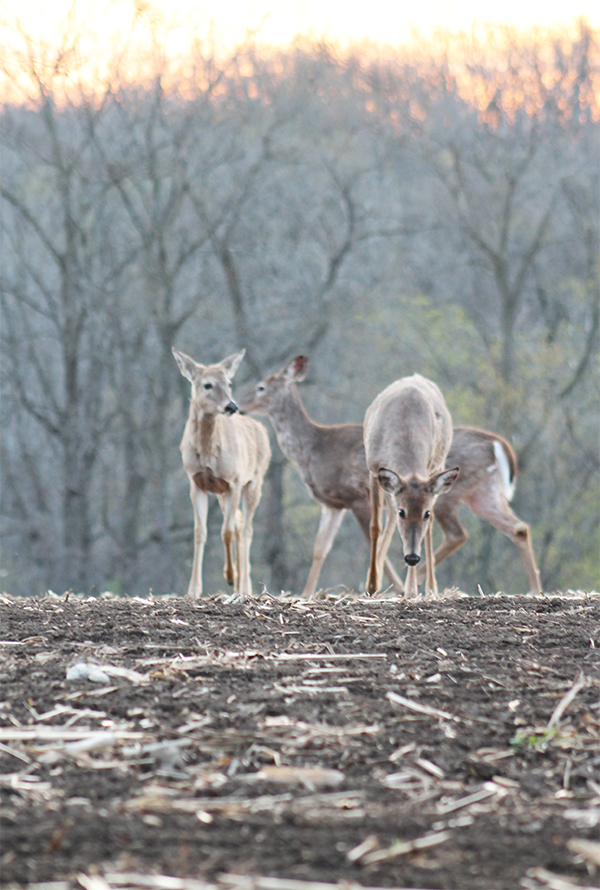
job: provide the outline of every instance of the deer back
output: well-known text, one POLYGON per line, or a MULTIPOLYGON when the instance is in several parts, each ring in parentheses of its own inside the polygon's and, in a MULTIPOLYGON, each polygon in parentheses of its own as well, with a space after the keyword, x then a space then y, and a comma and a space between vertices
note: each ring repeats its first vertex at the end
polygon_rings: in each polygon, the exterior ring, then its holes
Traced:
POLYGON ((452 420, 440 390, 433 382, 416 374, 395 381, 378 395, 367 411, 365 418, 365 445, 368 468, 374 473, 385 467, 402 477, 416 476, 423 479, 444 468, 445 460, 452 441, 452 420))

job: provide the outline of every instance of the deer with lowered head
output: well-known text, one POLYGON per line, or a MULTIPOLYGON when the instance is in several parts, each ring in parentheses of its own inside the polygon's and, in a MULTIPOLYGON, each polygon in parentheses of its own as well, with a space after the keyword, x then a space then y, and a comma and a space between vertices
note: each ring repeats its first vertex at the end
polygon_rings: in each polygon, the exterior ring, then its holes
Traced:
POLYGON ((268 435, 261 423, 240 414, 231 394, 231 381, 246 351, 231 356, 216 364, 205 366, 173 348, 173 353, 182 374, 192 385, 190 409, 180 448, 184 467, 190 481, 190 492, 194 513, 194 556, 188 596, 196 600, 202 593, 202 565, 207 532, 208 495, 216 494, 223 514, 222 537, 225 550, 224 577, 238 595, 245 596, 251 593, 250 551, 253 531, 253 517, 261 496, 262 483, 271 457, 268 435))
MULTIPOLYGON (((321 506, 321 519, 314 546, 312 565, 303 592, 305 598, 315 593, 321 569, 347 511, 352 511, 366 538, 370 542, 370 516, 369 472, 366 463, 363 425, 359 423, 325 425, 316 423, 308 416, 296 386, 305 379, 308 369, 308 358, 300 354, 276 372, 264 378, 240 404, 241 411, 265 413, 270 417, 282 451, 297 467, 311 495, 321 506)), ((450 491, 440 495, 434 506, 434 515, 444 534, 443 541, 434 554, 436 566, 467 541, 468 535, 460 521, 460 503, 465 503, 478 515, 510 538, 520 550, 532 592, 541 592, 539 577, 531 545, 529 528, 510 508, 509 501, 513 494, 517 467, 514 451, 506 439, 485 430, 462 426, 456 426, 445 467, 460 466, 460 475, 450 491)), ((403 591, 402 583, 386 558, 383 569, 397 592, 403 591)), ((425 565, 418 569, 418 582, 425 579, 425 565)))
POLYGON ((421 559, 421 544, 425 540, 426 570, 426 593, 437 594, 432 539, 433 507, 440 494, 449 490, 459 474, 459 467, 444 468, 452 440, 452 420, 440 390, 434 383, 418 374, 395 381, 380 393, 366 411, 364 426, 364 436, 366 459, 370 474, 371 512, 371 555, 366 591, 373 594, 379 589, 382 565, 394 530, 394 518, 396 516, 408 570, 405 585, 405 595, 410 597, 418 594, 417 565, 421 559), (387 502, 387 522, 381 541, 382 489, 387 502))

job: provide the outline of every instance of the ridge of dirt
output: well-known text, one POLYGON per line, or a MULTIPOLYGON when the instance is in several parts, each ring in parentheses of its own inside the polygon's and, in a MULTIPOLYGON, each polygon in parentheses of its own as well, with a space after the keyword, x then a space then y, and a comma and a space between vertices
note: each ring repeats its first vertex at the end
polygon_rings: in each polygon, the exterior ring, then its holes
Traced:
POLYGON ((191 602, 174 596, 151 599, 55 597, 0 599, 0 786, 2 805, 1 882, 10 887, 62 879, 75 886, 76 875, 125 871, 214 880, 225 873, 432 890, 504 890, 539 886, 531 869, 545 869, 580 887, 591 884, 594 866, 567 846, 570 839, 597 840, 600 797, 600 596, 450 597, 413 601, 328 595, 310 602, 262 595, 241 602, 222 595, 191 602))

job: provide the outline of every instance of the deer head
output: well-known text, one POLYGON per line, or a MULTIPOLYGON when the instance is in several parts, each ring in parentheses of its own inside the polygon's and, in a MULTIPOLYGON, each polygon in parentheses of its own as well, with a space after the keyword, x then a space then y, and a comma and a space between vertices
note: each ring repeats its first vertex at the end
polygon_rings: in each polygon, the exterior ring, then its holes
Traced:
POLYGON ((285 392, 292 384, 300 382, 305 378, 308 367, 308 358, 303 355, 298 355, 279 371, 266 377, 256 385, 253 392, 241 403, 240 408, 245 414, 255 411, 269 413, 276 411, 285 392))
POLYGON ((245 353, 245 350, 230 356, 217 364, 206 366, 196 362, 187 355, 171 348, 183 376, 192 383, 192 401, 203 414, 216 414, 220 413, 233 414, 238 411, 238 405, 233 401, 230 383, 245 353))
POLYGON ((431 475, 426 481, 414 476, 404 479, 390 469, 381 468, 378 473, 379 484, 389 494, 398 518, 398 527, 402 538, 405 562, 410 566, 416 566, 420 561, 421 545, 431 518, 433 506, 438 496, 451 488, 459 473, 459 468, 457 467, 431 475))

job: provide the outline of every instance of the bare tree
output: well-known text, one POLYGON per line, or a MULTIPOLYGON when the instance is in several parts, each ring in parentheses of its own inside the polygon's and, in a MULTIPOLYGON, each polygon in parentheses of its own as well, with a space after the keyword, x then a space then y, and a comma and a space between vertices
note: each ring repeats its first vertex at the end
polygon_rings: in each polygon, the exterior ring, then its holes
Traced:
MULTIPOLYGON (((17 434, 8 459, 12 462, 8 477, 16 481, 21 473, 20 460, 28 462, 38 491, 37 510, 29 500, 22 512, 25 520, 39 535, 52 533, 55 545, 45 544, 53 553, 52 584, 85 588, 92 577, 91 553, 95 529, 93 497, 93 469, 116 412, 108 383, 113 344, 110 328, 103 323, 107 307, 115 303, 134 253, 123 243, 115 247, 111 189, 99 174, 85 120, 85 98, 80 94, 75 102, 59 94, 60 50, 55 61, 29 56, 27 74, 35 89, 30 112, 7 106, 3 114, 4 172, 1 194, 4 255, 2 297, 5 382, 28 419, 17 434), (54 510, 54 485, 49 483, 49 463, 36 459, 44 438, 59 462, 50 472, 61 475, 60 510, 54 510), (40 511, 48 511, 60 528, 60 544, 52 522, 41 522, 40 511), (17 440, 25 447, 21 454, 17 440)), ((108 102, 95 109, 98 126, 106 113, 108 102)))

